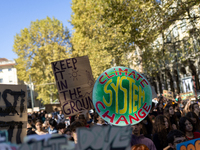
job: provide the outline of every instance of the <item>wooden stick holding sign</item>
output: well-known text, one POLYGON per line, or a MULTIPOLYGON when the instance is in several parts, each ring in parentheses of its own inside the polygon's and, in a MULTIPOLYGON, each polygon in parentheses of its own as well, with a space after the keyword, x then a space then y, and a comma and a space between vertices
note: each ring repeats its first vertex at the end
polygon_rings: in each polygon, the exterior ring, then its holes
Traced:
POLYGON ((70 116, 74 115, 78 113, 84 109, 93 109, 92 97, 92 93, 94 82, 88 56, 84 56, 82 57, 72 58, 64 60, 57 61, 51 63, 54 74, 59 95, 61 104, 61 108, 62 108, 64 113, 66 116, 70 116))

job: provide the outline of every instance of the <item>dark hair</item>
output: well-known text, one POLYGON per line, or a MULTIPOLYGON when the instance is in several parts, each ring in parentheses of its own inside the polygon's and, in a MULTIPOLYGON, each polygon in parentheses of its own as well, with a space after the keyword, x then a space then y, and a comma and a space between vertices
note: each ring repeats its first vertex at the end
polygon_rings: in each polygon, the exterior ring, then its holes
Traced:
POLYGON ((173 144, 174 142, 174 138, 179 137, 185 137, 184 133, 179 130, 172 130, 172 132, 171 130, 167 136, 167 140, 169 144, 170 143, 173 144))
POLYGON ((193 127, 193 131, 192 131, 193 133, 196 129, 195 130, 195 126, 193 122, 190 118, 186 117, 181 117, 179 121, 179 128, 182 132, 186 133, 185 126, 186 128, 185 124, 186 120, 187 120, 191 123, 193 127))
POLYGON ((49 122, 49 123, 52 127, 56 127, 57 123, 54 119, 50 119, 49 122))
POLYGON ((60 122, 57 126, 58 131, 59 129, 63 129, 67 127, 66 126, 65 123, 60 122))
MULTIPOLYGON (((178 120, 176 115, 174 111, 174 113, 170 118, 169 112, 169 108, 174 106, 170 104, 168 104, 164 109, 164 114, 170 121, 171 125, 174 124, 175 124, 178 129, 178 123, 177 125, 178 120)), ((174 109, 174 108, 173 107, 173 109, 174 109)))
POLYGON ((194 112, 194 105, 199 105, 196 103, 194 103, 190 105, 189 108, 191 112, 194 112))
POLYGON ((98 119, 99 115, 96 111, 94 114, 94 123, 97 123, 98 122, 97 117, 98 119))
POLYGON ((171 129, 170 121, 169 120, 166 116, 162 115, 158 115, 155 119, 155 120, 153 131, 154 134, 157 133, 160 140, 161 145, 162 145, 163 147, 166 142, 167 138, 166 136, 171 129), (165 118, 166 118, 168 122, 168 129, 166 129, 164 122, 165 122, 164 119, 165 118))
POLYGON ((186 115, 186 117, 191 118, 195 118, 196 120, 196 124, 193 122, 195 126, 196 129, 200 131, 200 122, 198 116, 193 112, 188 112, 186 115))
POLYGON ((76 129, 80 127, 84 127, 84 125, 79 121, 74 121, 70 126, 71 133, 72 132, 76 132, 76 129))
POLYGON ((43 123, 41 119, 38 119, 35 121, 35 124, 38 123, 44 124, 43 123))

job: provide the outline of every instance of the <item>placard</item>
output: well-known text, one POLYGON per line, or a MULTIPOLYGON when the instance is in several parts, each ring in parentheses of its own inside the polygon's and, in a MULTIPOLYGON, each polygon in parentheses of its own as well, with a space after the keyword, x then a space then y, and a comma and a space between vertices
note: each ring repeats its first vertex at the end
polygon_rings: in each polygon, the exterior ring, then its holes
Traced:
POLYGON ((194 97, 194 93, 192 92, 188 92, 186 93, 180 93, 181 98, 182 100, 191 99, 189 98, 194 97))
POLYGON ((177 143, 176 149, 179 150, 200 150, 200 138, 191 140, 178 144, 177 143))
POLYGON ((151 87, 148 81, 141 74, 134 70, 129 68, 123 67, 115 67, 107 70, 100 75, 97 80, 94 86, 93 91, 93 103, 96 110, 99 115, 105 120, 110 123, 114 125, 120 126, 124 126, 130 124, 136 124, 144 119, 148 114, 150 110, 152 102, 152 92, 151 87))
POLYGON ((116 149, 123 150, 130 150, 130 143, 132 132, 131 126, 120 127, 114 126, 93 126, 93 127, 89 129, 84 127, 85 128, 77 128, 77 135, 78 139, 77 146, 77 150, 89 150, 87 149, 94 150, 101 150, 99 149, 106 150, 116 149))
POLYGON ((13 143, 15 143, 20 144, 23 139, 25 135, 26 137, 27 119, 27 104, 26 85, 10 85, 0 84, 0 130, 7 130, 8 132, 8 140, 12 142, 13 143))
POLYGON ((27 111, 27 113, 32 113, 34 111, 30 108, 28 108, 27 111))
POLYGON ((40 108, 38 107, 34 107, 33 110, 35 112, 39 112, 40 108))
POLYGON ((24 138, 24 143, 19 146, 18 150, 73 150, 75 149, 75 145, 74 142, 71 142, 67 140, 68 137, 64 135, 54 134, 48 134, 44 135, 30 135, 24 138))
POLYGON ((95 108, 93 107, 92 98, 92 91, 94 83, 94 81, 89 61, 88 56, 82 56, 84 57, 79 57, 62 60, 54 62, 51 63, 54 74, 59 95, 62 109, 64 114, 67 116, 71 116, 76 114, 85 109, 89 110, 95 108))
POLYGON ((167 98, 168 99, 174 99, 174 97, 173 92, 165 90, 163 90, 163 96, 167 98))

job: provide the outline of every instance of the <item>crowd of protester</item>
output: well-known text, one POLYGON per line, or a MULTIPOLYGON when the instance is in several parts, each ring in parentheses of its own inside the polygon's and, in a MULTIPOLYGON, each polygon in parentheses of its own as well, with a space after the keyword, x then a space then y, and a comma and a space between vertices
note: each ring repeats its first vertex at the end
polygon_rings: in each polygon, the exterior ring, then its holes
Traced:
MULTIPOLYGON (((138 146, 143 149, 158 150, 171 150, 176 149, 176 145, 185 141, 200 138, 200 108, 199 110, 200 103, 198 99, 192 100, 182 100, 178 94, 176 99, 170 100, 162 96, 157 97, 152 104, 151 110, 147 117, 142 121, 138 124, 132 125, 132 137, 131 142, 132 150, 137 149, 138 146)), ((65 117, 62 111, 55 109, 53 113, 48 113, 44 110, 39 111, 28 114, 27 135, 36 134, 40 135, 47 134, 52 134, 56 133, 61 134, 66 134, 69 138, 69 140, 74 141, 75 145, 77 142, 76 129, 80 127, 85 127, 89 128, 95 125, 99 125, 106 126, 111 125, 105 121, 93 110, 85 110, 74 116, 69 117, 65 117)))

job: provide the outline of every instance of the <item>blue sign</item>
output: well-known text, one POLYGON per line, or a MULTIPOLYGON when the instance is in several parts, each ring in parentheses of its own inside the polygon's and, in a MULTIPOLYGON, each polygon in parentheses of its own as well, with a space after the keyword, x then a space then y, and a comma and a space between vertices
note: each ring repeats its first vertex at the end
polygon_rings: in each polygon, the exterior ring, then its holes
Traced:
POLYGON ((177 143, 176 149, 179 150, 200 150, 200 138, 191 140, 178 144, 177 143))

